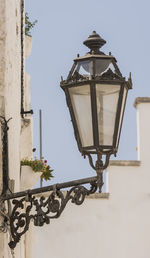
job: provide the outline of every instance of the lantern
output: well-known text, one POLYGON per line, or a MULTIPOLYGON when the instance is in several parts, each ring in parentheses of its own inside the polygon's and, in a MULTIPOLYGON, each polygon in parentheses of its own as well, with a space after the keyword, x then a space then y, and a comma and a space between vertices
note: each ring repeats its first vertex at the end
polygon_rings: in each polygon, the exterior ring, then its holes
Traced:
POLYGON ((112 154, 116 155, 118 147, 124 112, 128 90, 132 88, 131 74, 127 82, 118 68, 116 59, 111 54, 107 55, 98 50, 107 42, 99 36, 94 30, 93 33, 83 43, 91 50, 83 57, 78 56, 75 60, 67 79, 61 81, 61 86, 65 93, 67 102, 69 109, 79 150, 84 156, 88 155, 91 164, 94 169, 103 169, 107 167, 110 155, 112 154), (98 161, 94 167, 92 160, 91 154, 98 154, 98 161), (105 164, 103 164, 102 159, 103 154, 106 158, 105 164))

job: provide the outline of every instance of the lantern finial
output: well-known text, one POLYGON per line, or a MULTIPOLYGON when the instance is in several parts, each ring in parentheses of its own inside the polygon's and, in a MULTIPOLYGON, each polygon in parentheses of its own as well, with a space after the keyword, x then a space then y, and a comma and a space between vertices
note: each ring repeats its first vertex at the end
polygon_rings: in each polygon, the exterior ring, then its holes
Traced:
POLYGON ((92 31, 94 32, 88 37, 89 38, 82 43, 85 45, 91 50, 90 53, 94 52, 94 54, 100 54, 102 53, 98 50, 107 42, 102 38, 101 38, 99 34, 96 33, 96 31, 92 31))

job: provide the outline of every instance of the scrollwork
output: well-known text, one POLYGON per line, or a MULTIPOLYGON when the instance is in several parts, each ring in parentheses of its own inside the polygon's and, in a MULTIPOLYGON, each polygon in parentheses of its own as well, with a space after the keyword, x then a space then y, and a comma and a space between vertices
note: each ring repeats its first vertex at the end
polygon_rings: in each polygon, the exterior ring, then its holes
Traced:
POLYGON ((13 206, 14 205, 10 219, 10 223, 11 239, 12 239, 9 243, 10 248, 14 249, 16 245, 20 240, 21 236, 29 229, 30 222, 33 221, 35 226, 42 226, 45 224, 49 224, 51 219, 57 218, 60 216, 69 200, 73 203, 77 205, 81 205, 84 201, 86 196, 93 193, 97 191, 97 182, 95 181, 91 183, 91 188, 89 189, 81 185, 73 187, 65 193, 59 189, 55 189, 57 190, 52 192, 47 198, 43 196, 39 197, 33 196, 30 195, 19 200, 16 199, 12 201, 13 206))

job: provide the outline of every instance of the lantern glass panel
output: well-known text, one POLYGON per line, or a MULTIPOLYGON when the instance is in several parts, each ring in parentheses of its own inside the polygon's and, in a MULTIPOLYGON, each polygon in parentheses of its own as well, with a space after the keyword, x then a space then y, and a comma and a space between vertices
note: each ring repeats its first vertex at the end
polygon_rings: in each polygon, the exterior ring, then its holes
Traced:
POLYGON ((81 141, 82 147, 92 146, 93 144, 93 138, 92 121, 91 106, 90 89, 90 85, 82 85, 84 86, 73 87, 69 88, 69 92, 71 100, 74 113, 78 129, 81 141))
POLYGON ((96 59, 95 64, 95 75, 98 76, 102 75, 103 73, 107 72, 108 69, 111 69, 114 74, 115 72, 115 68, 111 60, 109 59, 96 59))
POLYGON ((120 90, 120 85, 104 84, 96 84, 96 92, 97 108, 98 122, 99 140, 99 144, 102 145, 112 146, 113 144, 113 138, 115 127, 116 116, 118 103, 120 90))
POLYGON ((89 77, 90 73, 90 61, 89 60, 86 60, 82 61, 78 61, 75 71, 76 72, 83 76, 88 77, 89 77))
POLYGON ((126 100, 127 92, 128 92, 126 88, 124 86, 124 89, 122 103, 120 117, 119 125, 118 129, 117 142, 116 146, 118 146, 119 141, 120 133, 122 122, 124 111, 126 100))

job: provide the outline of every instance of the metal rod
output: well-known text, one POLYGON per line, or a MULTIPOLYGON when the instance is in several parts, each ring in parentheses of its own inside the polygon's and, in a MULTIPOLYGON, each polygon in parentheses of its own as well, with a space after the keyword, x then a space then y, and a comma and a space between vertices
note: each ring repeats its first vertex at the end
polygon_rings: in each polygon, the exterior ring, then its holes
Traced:
MULTIPOLYGON (((40 108, 39 113, 39 126, 40 140, 39 138, 40 142, 40 160, 42 160, 42 111, 40 108)), ((40 187, 42 187, 42 179, 40 179, 40 187)))
POLYGON ((32 109, 28 111, 24 111, 24 109, 22 109, 21 112, 22 116, 24 114, 33 114, 33 110, 32 109))
POLYGON ((24 116, 22 112, 24 109, 24 68, 25 64, 24 57, 24 0, 22 0, 21 3, 21 114, 23 119, 24 116))
POLYGON ((8 158, 8 134, 7 132, 9 128, 8 129, 8 125, 7 125, 11 118, 8 120, 4 119, 6 118, 2 116, 0 116, 0 121, 2 133, 2 162, 3 160, 2 168, 3 174, 2 172, 3 178, 3 187, 2 194, 5 194, 9 187, 9 175, 8 158))
POLYGON ((5 196, 2 196, 1 199, 5 201, 6 200, 8 200, 23 197, 27 195, 31 195, 36 194, 43 193, 54 190, 55 187, 57 191, 58 190, 74 186, 83 185, 81 184, 86 184, 94 182, 98 181, 97 180, 97 176, 94 177, 86 178, 78 180, 70 181, 62 183, 60 183, 44 187, 40 188, 32 189, 33 190, 28 190, 20 192, 9 194, 5 196))

